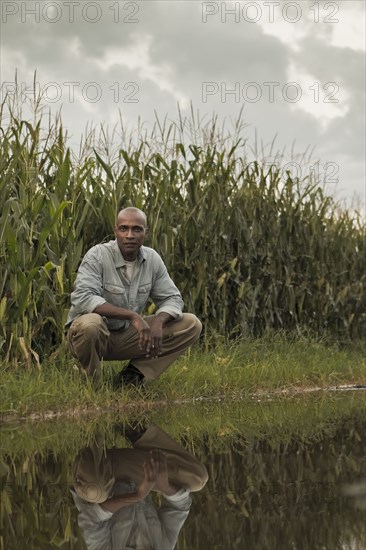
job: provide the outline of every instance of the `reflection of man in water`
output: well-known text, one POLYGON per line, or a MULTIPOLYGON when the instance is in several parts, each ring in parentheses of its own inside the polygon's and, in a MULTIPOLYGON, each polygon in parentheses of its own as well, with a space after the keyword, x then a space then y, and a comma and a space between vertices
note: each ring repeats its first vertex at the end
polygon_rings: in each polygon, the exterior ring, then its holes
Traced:
POLYGON ((103 450, 102 446, 95 445, 87 448, 80 453, 74 465, 75 491, 72 496, 79 511, 78 521, 86 542, 88 550, 156 549, 163 550, 174 549, 178 535, 188 515, 192 500, 189 492, 200 491, 208 481, 207 469, 192 455, 171 438, 167 433, 153 424, 137 440, 133 441, 133 448, 113 449, 103 450), (160 508, 156 507, 149 494, 153 490, 163 495, 164 501, 160 508))

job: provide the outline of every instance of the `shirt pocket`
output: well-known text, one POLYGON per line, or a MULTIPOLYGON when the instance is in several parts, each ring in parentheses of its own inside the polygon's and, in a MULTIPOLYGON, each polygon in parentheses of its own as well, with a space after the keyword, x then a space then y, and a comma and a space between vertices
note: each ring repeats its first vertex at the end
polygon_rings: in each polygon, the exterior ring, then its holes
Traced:
POLYGON ((123 286, 115 285, 116 284, 105 283, 103 288, 104 288, 103 294, 108 303, 120 307, 127 307, 127 301, 126 292, 123 286))
POLYGON ((137 300, 139 308, 141 311, 146 306, 149 296, 150 296, 151 284, 147 284, 139 286, 137 294, 137 300))

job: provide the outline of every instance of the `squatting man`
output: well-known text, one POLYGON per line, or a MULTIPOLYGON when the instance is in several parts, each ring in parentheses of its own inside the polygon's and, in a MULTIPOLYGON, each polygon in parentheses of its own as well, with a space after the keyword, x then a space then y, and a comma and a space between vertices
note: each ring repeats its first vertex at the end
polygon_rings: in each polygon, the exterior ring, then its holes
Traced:
POLYGON ((123 426, 125 438, 132 444, 132 448, 106 448, 104 439, 99 433, 91 446, 82 449, 75 461, 73 470, 74 486, 72 493, 78 512, 78 521, 88 550, 109 550, 158 549, 171 550, 175 547, 179 533, 189 514, 192 501, 191 493, 202 490, 208 479, 207 469, 200 461, 155 424, 145 429, 123 426), (155 492, 162 496, 162 504, 159 508, 151 497, 155 492))
POLYGON ((170 277, 162 259, 156 251, 143 245, 147 230, 146 216, 139 208, 129 207, 118 212, 115 229, 115 240, 93 246, 85 255, 79 267, 71 300, 71 305, 66 325, 68 329, 67 341, 71 352, 94 383, 99 383, 101 359, 110 360, 131 360, 126 367, 114 377, 114 388, 130 385, 138 386, 144 384, 144 379, 153 380, 169 367, 181 354, 198 339, 202 328, 200 321, 191 313, 182 313, 183 303, 181 294, 170 277), (140 316, 150 298, 158 309, 154 315, 146 317, 140 316))

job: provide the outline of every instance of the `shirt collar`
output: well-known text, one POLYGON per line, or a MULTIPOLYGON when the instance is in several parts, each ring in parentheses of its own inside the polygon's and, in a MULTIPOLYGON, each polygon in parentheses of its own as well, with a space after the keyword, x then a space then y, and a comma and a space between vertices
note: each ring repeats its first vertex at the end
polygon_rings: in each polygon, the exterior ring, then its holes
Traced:
MULTIPOLYGON (((126 265, 126 263, 120 250, 116 239, 113 243, 113 253, 114 261, 116 268, 119 268, 126 265)), ((139 251, 137 258, 138 263, 140 264, 144 261, 146 261, 146 255, 145 248, 146 247, 142 246, 139 251)))

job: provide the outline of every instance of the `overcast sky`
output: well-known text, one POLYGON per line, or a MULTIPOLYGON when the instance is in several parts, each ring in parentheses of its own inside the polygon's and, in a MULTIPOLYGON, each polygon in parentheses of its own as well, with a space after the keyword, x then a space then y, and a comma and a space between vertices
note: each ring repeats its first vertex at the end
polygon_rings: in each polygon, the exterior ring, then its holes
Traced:
POLYGON ((218 2, 151 0, 126 2, 112 1, 2 1, 1 5, 1 41, 2 93, 13 93, 14 74, 17 69, 19 85, 31 89, 35 70, 46 103, 55 113, 62 105, 62 118, 70 136, 70 144, 76 146, 88 122, 114 125, 118 119, 119 109, 131 129, 136 126, 138 116, 148 127, 154 122, 154 110, 171 120, 177 119, 177 102, 183 113, 190 111, 190 101, 202 116, 210 117, 214 111, 220 117, 235 120, 241 108, 246 126, 242 135, 254 147, 255 135, 267 146, 277 134, 275 150, 286 148, 284 162, 290 161, 292 143, 299 154, 314 146, 313 164, 326 178, 327 188, 338 198, 357 198, 365 208, 365 1, 309 2, 264 1, 218 2))

